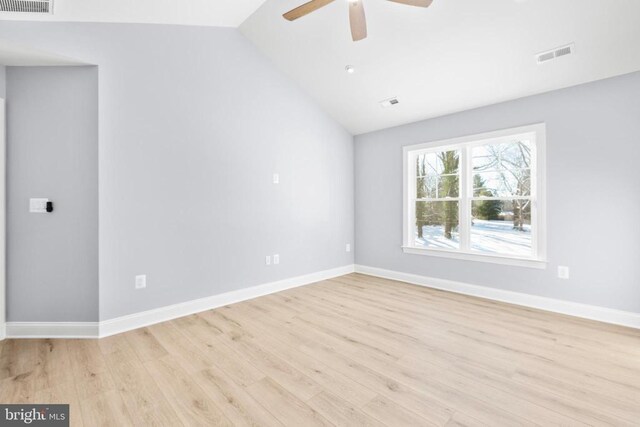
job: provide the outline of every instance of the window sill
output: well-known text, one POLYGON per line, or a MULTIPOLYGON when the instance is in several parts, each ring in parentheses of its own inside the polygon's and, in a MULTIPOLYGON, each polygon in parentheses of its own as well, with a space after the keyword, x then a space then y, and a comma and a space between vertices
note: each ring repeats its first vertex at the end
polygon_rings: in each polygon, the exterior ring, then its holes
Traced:
POLYGON ((402 249, 404 253, 457 259, 470 261, 491 263, 539 269, 547 269, 547 261, 543 260, 509 257, 494 255, 488 255, 438 249, 429 249, 403 246, 402 249))

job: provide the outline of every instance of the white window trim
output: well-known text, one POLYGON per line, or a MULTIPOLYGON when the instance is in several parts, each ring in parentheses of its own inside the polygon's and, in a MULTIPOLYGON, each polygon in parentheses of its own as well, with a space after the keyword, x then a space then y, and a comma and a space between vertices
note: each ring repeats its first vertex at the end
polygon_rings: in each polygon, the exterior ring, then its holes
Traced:
MULTIPOLYGON (((485 133, 403 147, 403 243, 402 250, 406 253, 509 265, 543 269, 547 268, 546 177, 546 127, 544 123, 530 125, 485 133), (532 237, 534 257, 522 257, 476 253, 470 251, 427 248, 413 247, 413 232, 414 214, 409 196, 411 189, 416 184, 410 182, 409 164, 409 154, 413 151, 444 147, 451 149, 466 146, 470 143, 481 145, 485 143, 520 134, 531 134, 535 134, 535 149, 533 153, 533 161, 535 165, 535 176, 532 176, 532 186, 535 186, 535 207, 532 211, 532 228, 535 232, 532 237)), ((468 239, 470 234, 462 228, 468 228, 469 209, 461 209, 460 223, 461 231, 461 239, 468 239)), ((469 166, 460 167, 460 180, 468 180, 469 166)), ((471 160, 466 157, 466 163, 471 160)), ((465 196, 461 194, 460 201, 465 196)))

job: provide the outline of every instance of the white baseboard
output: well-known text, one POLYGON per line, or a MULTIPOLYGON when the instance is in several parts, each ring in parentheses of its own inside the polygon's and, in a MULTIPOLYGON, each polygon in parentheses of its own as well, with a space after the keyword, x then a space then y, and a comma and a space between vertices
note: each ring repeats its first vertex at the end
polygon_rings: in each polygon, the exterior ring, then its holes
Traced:
POLYGON ((100 322, 7 322, 7 338, 101 338, 204 311, 270 294, 340 276, 354 272, 354 265, 345 266, 295 277, 213 296, 138 313, 100 322))
POLYGON ((360 265, 348 265, 342 267, 282 280, 235 291, 125 316, 101 322, 6 322, 6 338, 101 338, 204 311, 278 292, 314 283, 354 272, 472 296, 524 306, 562 314, 640 329, 640 313, 634 313, 503 290, 476 285, 360 265))
POLYGON ((6 327, 6 337, 11 339, 30 338, 51 338, 60 339, 65 338, 69 339, 82 338, 95 338, 98 336, 99 326, 99 322, 7 322, 6 327))
POLYGON ((543 310, 588 319, 640 329, 640 313, 635 313, 555 299, 493 288, 448 280, 423 276, 361 265, 355 265, 355 272, 377 277, 400 281, 413 284, 491 300, 499 301, 543 310))
POLYGON ((100 322, 99 337, 101 338, 173 319, 243 301, 301 286, 348 274, 354 271, 353 264, 341 267, 282 280, 213 296, 160 308, 100 322))

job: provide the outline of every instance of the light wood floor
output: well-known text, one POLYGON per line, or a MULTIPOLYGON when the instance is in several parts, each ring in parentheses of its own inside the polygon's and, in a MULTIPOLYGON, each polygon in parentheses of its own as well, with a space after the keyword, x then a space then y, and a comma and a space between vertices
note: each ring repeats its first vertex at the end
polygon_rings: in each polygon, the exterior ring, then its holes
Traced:
POLYGON ((11 340, 0 343, 0 403, 71 403, 72 426, 167 425, 286 425, 291 426, 344 425, 486 425, 490 426, 543 425, 640 425, 640 331, 607 325, 365 276, 354 274, 99 340, 11 340))

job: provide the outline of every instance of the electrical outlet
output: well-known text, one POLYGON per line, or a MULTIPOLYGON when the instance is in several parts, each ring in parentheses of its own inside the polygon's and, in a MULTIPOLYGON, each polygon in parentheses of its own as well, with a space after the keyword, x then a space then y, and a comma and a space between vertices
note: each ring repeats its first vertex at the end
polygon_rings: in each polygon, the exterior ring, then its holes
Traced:
POLYGON ((146 288, 146 275, 139 275, 135 276, 135 289, 141 289, 146 288))
POLYGON ((274 173, 273 176, 273 184, 279 184, 280 180, 279 174, 278 173, 274 173))
POLYGON ((351 245, 347 243, 346 246, 346 252, 351 252, 351 245))
POLYGON ((558 278, 563 279, 569 279, 570 275, 569 267, 565 266, 558 266, 558 278))
POLYGON ((265 263, 267 266, 271 265, 271 256, 266 256, 265 259, 265 263))
POLYGON ((273 264, 275 265, 279 264, 280 260, 279 258, 279 254, 275 254, 274 256, 273 254, 273 264))

